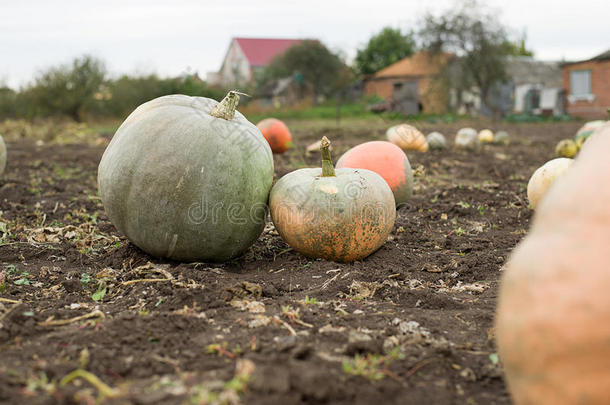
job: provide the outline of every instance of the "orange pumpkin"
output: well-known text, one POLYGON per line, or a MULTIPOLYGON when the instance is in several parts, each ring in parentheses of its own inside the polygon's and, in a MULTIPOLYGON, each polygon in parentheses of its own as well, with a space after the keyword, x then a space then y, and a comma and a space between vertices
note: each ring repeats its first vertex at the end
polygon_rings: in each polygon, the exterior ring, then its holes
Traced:
POLYGON ((376 173, 365 169, 342 168, 335 171, 330 158, 329 141, 325 136, 321 144, 322 160, 322 168, 310 168, 297 170, 287 174, 278 181, 272 189, 269 204, 272 220, 281 237, 295 250, 309 257, 325 259, 340 262, 349 262, 362 259, 374 252, 385 242, 394 224, 396 214, 394 197, 390 188, 383 178, 376 173))
POLYGON ((273 118, 268 118, 259 122, 257 126, 269 144, 273 153, 281 154, 291 147, 292 147, 292 139, 291 134, 287 126, 280 120, 273 118))
POLYGON ((610 124, 592 134, 571 168, 549 191, 538 207, 530 233, 513 253, 506 267, 500 289, 496 328, 499 353, 505 368, 508 385, 516 404, 554 405, 559 404, 610 404, 610 287, 610 166, 607 155, 610 145, 610 124))
POLYGON ((402 149, 392 143, 383 141, 371 141, 359 145, 347 151, 338 161, 336 165, 337 168, 354 168, 367 169, 375 172, 381 176, 388 184, 394 193, 395 203, 399 206, 407 201, 411 197, 413 189, 413 176, 411 167, 408 158, 402 149))

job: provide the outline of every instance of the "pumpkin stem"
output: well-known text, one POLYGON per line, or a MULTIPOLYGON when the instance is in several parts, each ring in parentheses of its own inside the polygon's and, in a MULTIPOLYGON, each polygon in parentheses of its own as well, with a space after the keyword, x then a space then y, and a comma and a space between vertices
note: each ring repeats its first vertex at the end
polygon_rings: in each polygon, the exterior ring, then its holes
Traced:
POLYGON ((320 147, 322 158, 322 177, 335 177, 335 172, 334 167, 331 159, 330 146, 330 142, 326 136, 323 136, 320 147))
POLYGON ((220 103, 211 110, 210 115, 230 121, 234 118, 235 111, 240 99, 239 95, 250 96, 246 94, 238 91, 231 90, 220 103))

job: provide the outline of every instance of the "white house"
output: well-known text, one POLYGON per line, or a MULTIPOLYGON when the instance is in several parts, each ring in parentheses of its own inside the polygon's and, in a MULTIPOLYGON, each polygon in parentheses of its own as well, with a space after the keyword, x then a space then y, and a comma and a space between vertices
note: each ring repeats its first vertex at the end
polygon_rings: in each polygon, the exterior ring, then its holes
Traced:
POLYGON ((233 38, 231 42, 219 72, 209 72, 207 75, 207 82, 212 85, 227 87, 241 85, 250 84, 254 78, 257 71, 262 69, 270 63, 274 57, 285 52, 288 48, 302 42, 298 39, 246 38, 233 38))

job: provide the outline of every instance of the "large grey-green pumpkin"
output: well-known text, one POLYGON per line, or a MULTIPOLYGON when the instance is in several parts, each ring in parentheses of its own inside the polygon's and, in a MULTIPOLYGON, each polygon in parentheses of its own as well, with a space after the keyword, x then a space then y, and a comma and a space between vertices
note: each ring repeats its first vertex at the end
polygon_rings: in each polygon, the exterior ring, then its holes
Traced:
POLYGON ((0 174, 1 176, 4 172, 6 167, 7 159, 7 151, 5 143, 2 136, 0 134, 0 174))
POLYGON ((99 166, 98 181, 100 195, 111 222, 136 245, 151 255, 185 261, 224 261, 240 255, 257 239, 264 227, 268 198, 273 178, 273 161, 271 149, 258 129, 241 114, 234 111, 239 96, 231 92, 221 104, 211 99, 178 95, 160 97, 138 107, 119 128, 103 155, 99 166), (225 112, 224 118, 211 116, 214 107, 225 112))

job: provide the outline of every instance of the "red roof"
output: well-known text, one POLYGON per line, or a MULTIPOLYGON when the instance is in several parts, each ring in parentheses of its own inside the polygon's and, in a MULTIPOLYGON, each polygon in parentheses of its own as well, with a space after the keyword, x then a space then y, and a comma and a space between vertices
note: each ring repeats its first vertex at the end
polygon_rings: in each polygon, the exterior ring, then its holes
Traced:
POLYGON ((292 46, 299 44, 302 41, 298 39, 275 39, 253 38, 234 38, 244 53, 251 66, 267 66, 275 56, 282 53, 292 46))

